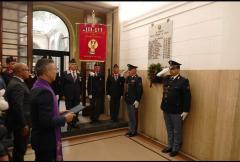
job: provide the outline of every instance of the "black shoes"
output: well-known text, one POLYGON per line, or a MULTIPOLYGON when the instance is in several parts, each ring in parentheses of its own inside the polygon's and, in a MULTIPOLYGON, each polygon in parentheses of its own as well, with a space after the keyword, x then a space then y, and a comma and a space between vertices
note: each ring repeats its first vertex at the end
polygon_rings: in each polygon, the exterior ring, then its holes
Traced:
POLYGON ((129 136, 130 132, 128 132, 124 135, 129 136))
POLYGON ((129 137, 132 137, 137 136, 137 133, 133 133, 127 132, 125 135, 129 137))
POLYGON ((172 152, 172 149, 167 147, 168 148, 163 149, 162 151, 163 153, 167 153, 172 152))
POLYGON ((96 123, 100 123, 100 121, 98 120, 93 120, 89 123, 93 124, 96 123))
POLYGON ((162 152, 165 153, 170 153, 170 156, 173 157, 177 155, 179 153, 176 151, 172 151, 172 149, 167 147, 168 148, 163 149, 162 152))
POLYGON ((170 153, 170 156, 173 157, 177 155, 179 153, 176 151, 174 151, 170 153))

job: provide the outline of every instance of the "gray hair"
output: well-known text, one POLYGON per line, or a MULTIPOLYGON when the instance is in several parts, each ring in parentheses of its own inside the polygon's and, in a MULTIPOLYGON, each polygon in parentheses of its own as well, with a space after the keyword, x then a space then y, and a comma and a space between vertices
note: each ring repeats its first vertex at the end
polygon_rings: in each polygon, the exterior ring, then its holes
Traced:
POLYGON ((38 60, 35 67, 35 72, 37 76, 42 76, 46 70, 47 65, 54 63, 54 61, 50 59, 43 58, 39 60, 38 60))

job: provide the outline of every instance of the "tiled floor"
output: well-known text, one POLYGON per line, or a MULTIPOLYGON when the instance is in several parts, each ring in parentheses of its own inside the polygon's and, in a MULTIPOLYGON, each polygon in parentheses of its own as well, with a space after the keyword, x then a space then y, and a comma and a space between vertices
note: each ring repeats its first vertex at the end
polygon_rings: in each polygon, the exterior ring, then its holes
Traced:
MULTIPOLYGON (((88 135, 84 135, 63 139, 63 152, 65 161, 75 161, 79 160, 84 161, 104 161, 108 160, 117 161, 124 161, 128 160, 133 161, 158 161, 181 160, 185 161, 190 159, 185 158, 181 156, 177 156, 173 158, 166 154, 161 153, 162 146, 157 145, 152 142, 150 142, 145 138, 141 136, 137 136, 132 138, 129 138, 124 135, 127 131, 124 127, 124 129, 119 129, 111 131, 97 133, 88 135)), ((34 160, 34 153, 30 148, 25 156, 25 160, 34 160)))

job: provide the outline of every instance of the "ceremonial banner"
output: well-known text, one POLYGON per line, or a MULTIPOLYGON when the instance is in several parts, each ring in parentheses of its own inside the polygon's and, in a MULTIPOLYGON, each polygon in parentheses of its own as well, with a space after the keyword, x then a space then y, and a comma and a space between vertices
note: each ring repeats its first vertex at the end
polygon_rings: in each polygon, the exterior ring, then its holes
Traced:
POLYGON ((107 30, 106 25, 100 24, 80 24, 79 27, 79 51, 80 61, 92 61, 105 62, 106 58, 106 40, 107 30))

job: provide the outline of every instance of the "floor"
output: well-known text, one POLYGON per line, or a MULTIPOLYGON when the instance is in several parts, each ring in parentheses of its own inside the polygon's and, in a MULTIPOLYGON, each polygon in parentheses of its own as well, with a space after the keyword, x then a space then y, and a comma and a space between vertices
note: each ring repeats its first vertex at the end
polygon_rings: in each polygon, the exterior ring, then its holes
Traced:
MULTIPOLYGON (((67 138, 63 139, 63 153, 65 161, 101 161, 128 161, 126 160, 135 161, 187 161, 192 160, 182 155, 178 155, 174 158, 160 152, 164 147, 152 141, 141 135, 134 137, 130 138, 125 136, 126 131, 127 133, 127 127, 119 129, 91 134, 72 137, 67 138)), ((25 156, 25 160, 30 161, 35 159, 33 150, 29 148, 25 156)))
MULTIPOLYGON (((80 123, 90 123, 91 121, 89 117, 90 116, 82 116, 82 112, 80 112, 78 116, 79 122, 80 123)), ((110 116, 109 116, 105 114, 101 114, 99 117, 100 122, 101 121, 105 121, 110 120, 110 116)), ((63 111, 66 110, 65 103, 65 101, 60 101, 59 107, 59 111, 63 111)), ((61 132, 66 132, 67 130, 67 124, 65 124, 65 126, 61 128, 61 132)))

